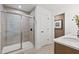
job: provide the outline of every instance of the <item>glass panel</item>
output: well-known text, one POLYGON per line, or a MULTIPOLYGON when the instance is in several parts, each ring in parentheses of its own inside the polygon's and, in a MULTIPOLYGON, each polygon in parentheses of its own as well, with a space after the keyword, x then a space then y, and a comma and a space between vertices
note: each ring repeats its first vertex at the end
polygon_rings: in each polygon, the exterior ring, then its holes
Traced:
POLYGON ((21 25, 20 27, 21 23, 20 25, 21 21, 21 16, 13 14, 7 13, 5 13, 6 19, 6 40, 5 38, 6 44, 3 44, 2 54, 3 53, 5 53, 16 50, 16 49, 20 49, 21 47, 21 29, 20 31, 21 27, 20 29, 21 25))

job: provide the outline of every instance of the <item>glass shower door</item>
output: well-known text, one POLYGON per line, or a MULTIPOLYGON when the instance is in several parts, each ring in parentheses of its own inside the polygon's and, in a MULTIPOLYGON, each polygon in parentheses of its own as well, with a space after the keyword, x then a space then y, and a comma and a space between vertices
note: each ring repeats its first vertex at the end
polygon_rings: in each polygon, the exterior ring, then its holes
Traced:
POLYGON ((3 43, 4 45, 2 49, 2 53, 7 53, 21 48, 21 16, 19 15, 9 13, 5 13, 6 21, 6 26, 5 24, 6 28, 6 37, 5 42, 7 43, 3 43))

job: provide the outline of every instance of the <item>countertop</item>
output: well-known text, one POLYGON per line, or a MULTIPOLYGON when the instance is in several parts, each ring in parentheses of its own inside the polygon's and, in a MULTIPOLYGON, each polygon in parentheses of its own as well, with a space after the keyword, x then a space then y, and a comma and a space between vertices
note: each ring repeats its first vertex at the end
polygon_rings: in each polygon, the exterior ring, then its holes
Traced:
POLYGON ((61 44, 74 49, 79 50, 79 38, 75 35, 70 34, 68 35, 67 35, 54 39, 54 42, 61 44))

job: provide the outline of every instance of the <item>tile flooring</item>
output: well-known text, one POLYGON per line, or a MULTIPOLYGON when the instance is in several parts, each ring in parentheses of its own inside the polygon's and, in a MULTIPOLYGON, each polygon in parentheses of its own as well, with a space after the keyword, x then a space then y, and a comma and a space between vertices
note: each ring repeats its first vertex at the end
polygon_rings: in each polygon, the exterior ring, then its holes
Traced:
POLYGON ((53 44, 51 44, 49 45, 43 46, 42 48, 38 49, 33 48, 28 50, 24 50, 18 53, 19 54, 53 54, 54 52, 54 50, 53 46, 54 48, 53 44))

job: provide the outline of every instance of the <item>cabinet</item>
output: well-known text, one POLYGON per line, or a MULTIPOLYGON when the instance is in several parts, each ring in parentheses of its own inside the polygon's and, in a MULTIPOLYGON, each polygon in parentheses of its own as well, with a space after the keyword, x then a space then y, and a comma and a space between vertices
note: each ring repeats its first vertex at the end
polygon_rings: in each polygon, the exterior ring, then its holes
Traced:
POLYGON ((79 54, 79 51, 69 47, 59 44, 55 42, 54 44, 55 46, 54 45, 55 49, 54 47, 54 53, 57 54, 79 54))

